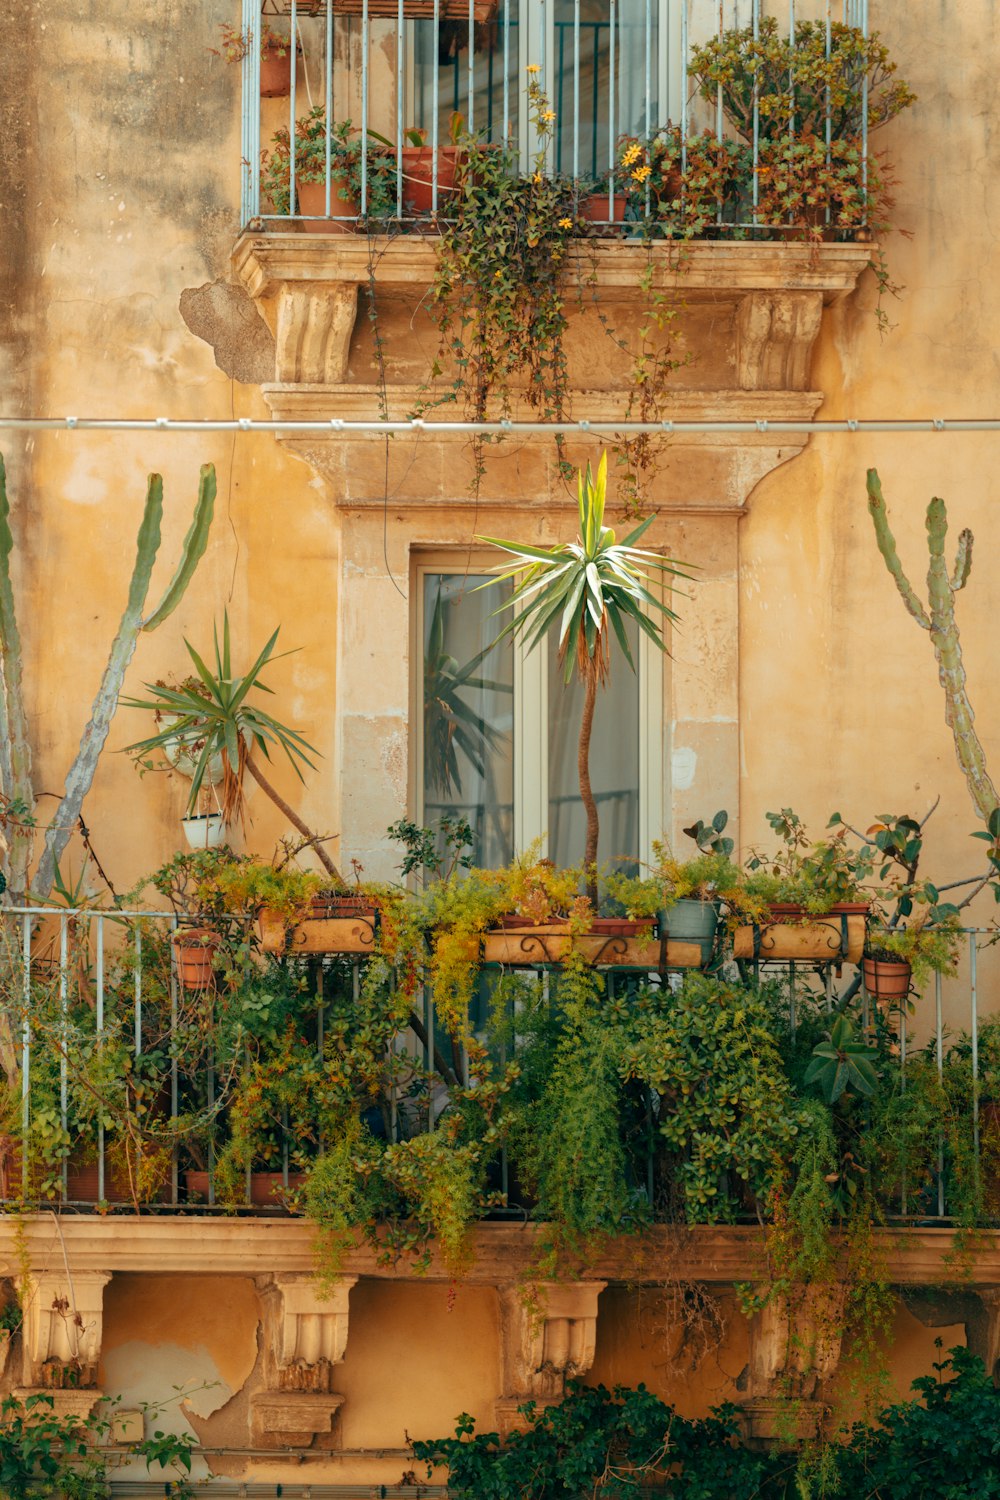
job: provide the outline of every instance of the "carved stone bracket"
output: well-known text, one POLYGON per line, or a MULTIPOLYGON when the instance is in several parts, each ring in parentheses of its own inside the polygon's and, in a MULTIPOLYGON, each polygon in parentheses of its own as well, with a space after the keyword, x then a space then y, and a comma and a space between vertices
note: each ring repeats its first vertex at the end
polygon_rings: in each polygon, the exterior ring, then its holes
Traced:
POLYGON ((275 365, 275 378, 280 383, 315 385, 337 385, 346 381, 349 346, 357 315, 358 288, 355 284, 306 282, 282 285, 278 300, 275 365))
POLYGON ((836 1373, 841 1351, 845 1287, 843 1283, 832 1282, 805 1288, 794 1299, 772 1298, 753 1316, 750 1328, 750 1357, 747 1382, 748 1398, 743 1404, 747 1440, 760 1445, 789 1444, 816 1436, 823 1413, 822 1386, 836 1373))
POLYGON ((543 1283, 536 1285, 537 1306, 526 1306, 522 1288, 508 1284, 499 1288, 501 1321, 502 1395, 496 1406, 498 1425, 504 1435, 519 1423, 517 1407, 530 1399, 543 1406, 561 1401, 567 1380, 587 1373, 595 1357, 598 1296, 607 1283, 600 1281, 564 1283, 543 1283))
POLYGON ((71 1278, 62 1272, 32 1273, 25 1288, 22 1333, 22 1384, 15 1392, 21 1400, 38 1391, 53 1397, 57 1413, 86 1415, 102 1394, 96 1387, 103 1335, 103 1293, 112 1273, 106 1271, 76 1271, 71 1278))
POLYGON ((769 291, 750 292, 739 303, 737 317, 737 383, 742 390, 799 391, 807 387, 812 349, 820 327, 823 307, 823 293, 817 290, 801 291, 769 291))
POLYGON ((333 1390, 333 1368, 345 1358, 348 1333, 349 1295, 357 1277, 341 1278, 327 1298, 322 1296, 313 1276, 292 1273, 260 1279, 259 1285, 264 1305, 264 1388, 251 1398, 253 1433, 262 1446, 310 1446, 317 1437, 333 1433, 335 1418, 345 1398, 333 1390))

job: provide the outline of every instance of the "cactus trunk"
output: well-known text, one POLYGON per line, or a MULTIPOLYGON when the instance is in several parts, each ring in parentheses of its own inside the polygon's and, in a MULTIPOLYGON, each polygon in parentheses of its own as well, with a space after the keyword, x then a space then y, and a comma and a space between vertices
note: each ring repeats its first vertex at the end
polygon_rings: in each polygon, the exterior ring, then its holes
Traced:
POLYGON ((869 505, 879 549, 907 609, 920 627, 929 631, 945 696, 945 717, 953 737, 956 754, 977 812, 987 825, 994 810, 1000 806, 1000 797, 989 775, 984 750, 974 726, 974 714, 967 691, 959 628, 955 615, 955 594, 966 584, 971 570, 973 537, 967 529, 960 534, 954 569, 950 577, 944 555, 947 532, 947 514, 944 501, 934 497, 928 506, 926 522, 929 557, 928 580, 928 605, 926 609, 904 573, 888 521, 878 473, 873 469, 866 475, 869 505))

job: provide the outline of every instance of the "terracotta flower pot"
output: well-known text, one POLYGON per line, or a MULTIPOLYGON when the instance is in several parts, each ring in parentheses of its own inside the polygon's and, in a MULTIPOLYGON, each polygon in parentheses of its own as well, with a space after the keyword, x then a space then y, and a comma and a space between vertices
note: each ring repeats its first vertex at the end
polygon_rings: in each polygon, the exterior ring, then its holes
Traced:
POLYGON ((581 220, 598 223, 625 223, 626 200, 623 192, 617 187, 615 191, 612 219, 609 212, 609 196, 607 192, 587 195, 578 201, 578 215, 581 220))
POLYGON ((888 1002, 904 1000, 909 992, 911 976, 911 964, 904 960, 883 960, 865 956, 861 962, 865 988, 870 996, 880 1002, 888 1002))
POLYGON ((291 75, 292 53, 290 49, 284 56, 274 53, 265 53, 261 55, 260 70, 260 94, 262 98, 288 97, 291 91, 291 75))
POLYGON ((172 938, 178 979, 184 989, 201 990, 210 986, 213 979, 213 959, 220 942, 218 934, 207 928, 189 928, 177 931, 172 938))
POLYGON ((630 938, 647 937, 651 934, 654 923, 652 918, 637 919, 617 918, 598 918, 593 918, 590 924, 591 933, 598 936, 630 938))
MULTIPOLYGON (((431 145, 401 147, 404 209, 417 214, 430 214, 433 210, 433 168, 434 154, 431 145)), ((454 194, 460 150, 455 147, 438 145, 437 157, 438 211, 442 210, 454 194)))
MULTIPOLYGON (((255 1207, 285 1207, 285 1194, 301 1189, 306 1182, 306 1173, 290 1171, 286 1189, 281 1172, 251 1172, 251 1183, 250 1202, 255 1207)), ((194 1170, 183 1173, 186 1194, 189 1200, 208 1201, 209 1185, 209 1172, 194 1170)))
POLYGON ((330 194, 330 217, 323 217, 327 212, 325 182, 296 182, 296 193, 298 212, 309 217, 301 224, 305 232, 315 234, 352 234, 356 232, 356 220, 360 212, 360 208, 345 175, 338 175, 331 167, 330 194))

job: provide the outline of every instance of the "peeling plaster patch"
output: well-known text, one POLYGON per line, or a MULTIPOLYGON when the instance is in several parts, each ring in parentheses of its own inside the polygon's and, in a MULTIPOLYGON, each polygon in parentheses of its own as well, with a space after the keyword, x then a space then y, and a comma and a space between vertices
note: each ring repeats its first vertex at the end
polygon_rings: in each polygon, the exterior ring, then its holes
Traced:
POLYGON ((197 288, 186 288, 181 294, 179 304, 180 313, 190 331, 213 347, 216 365, 227 375, 243 384, 260 385, 275 378, 275 343, 267 324, 249 295, 243 288, 220 279, 197 288))
POLYGON ((691 747, 679 747, 674 749, 672 757, 672 784, 675 791, 685 791, 690 789, 694 782, 697 766, 697 754, 691 747))
MULTIPOLYGON (((105 1388, 121 1395, 125 1406, 146 1402, 160 1406, 153 1421, 147 1420, 147 1435, 151 1435, 153 1426, 166 1433, 198 1437, 182 1410, 182 1399, 197 1416, 207 1417, 226 1404, 233 1395, 231 1387, 221 1377, 217 1366, 205 1347, 186 1348, 170 1343, 151 1344, 143 1341, 131 1341, 108 1350, 102 1361, 105 1388), (175 1388, 180 1388, 180 1396, 173 1400, 175 1388)), ((148 1479, 145 1461, 116 1470, 116 1478, 148 1479)), ((192 1478, 205 1477, 208 1471, 202 1460, 196 1459, 192 1478)))
POLYGON ((387 735, 382 743, 380 757, 382 765, 393 785, 398 788, 405 785, 406 767, 405 739, 397 734, 387 735))

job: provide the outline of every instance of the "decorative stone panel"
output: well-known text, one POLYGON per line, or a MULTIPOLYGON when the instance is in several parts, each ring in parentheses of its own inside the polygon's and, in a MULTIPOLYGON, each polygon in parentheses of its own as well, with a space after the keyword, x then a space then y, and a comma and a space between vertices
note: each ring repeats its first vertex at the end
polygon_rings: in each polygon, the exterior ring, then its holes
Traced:
POLYGON ((841 1282, 832 1282, 806 1288, 793 1302, 774 1296, 752 1316, 750 1331, 750 1358, 747 1376, 748 1399, 742 1404, 747 1440, 760 1445, 787 1444, 816 1436, 825 1408, 821 1396, 822 1387, 835 1373, 840 1359, 846 1286, 841 1282))
POLYGON ((96 1386, 103 1336, 103 1294, 112 1272, 99 1270, 75 1270, 71 1276, 65 1272, 32 1272, 22 1292, 23 1304, 21 1384, 14 1393, 22 1400, 38 1392, 52 1397, 56 1415, 86 1415, 103 1393, 96 1386))
POLYGON ((525 1299, 525 1288, 506 1284, 498 1288, 501 1316, 502 1393, 496 1405, 497 1421, 503 1435, 519 1424, 518 1406, 531 1399, 543 1406, 561 1401, 567 1380, 586 1374, 595 1357, 598 1296, 607 1284, 603 1281, 576 1281, 564 1283, 548 1282, 532 1285, 530 1299, 525 1299))
POLYGON ((279 1272, 258 1282, 264 1306, 264 1389, 251 1397, 251 1425, 253 1438, 265 1447, 307 1447, 322 1437, 330 1438, 343 1397, 333 1390, 333 1368, 344 1360, 348 1335, 349 1295, 357 1277, 341 1278, 326 1297, 312 1275, 279 1272))

